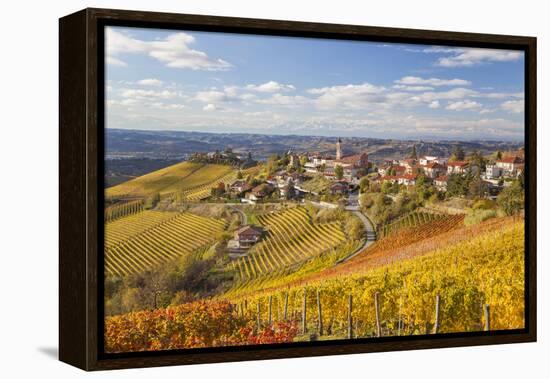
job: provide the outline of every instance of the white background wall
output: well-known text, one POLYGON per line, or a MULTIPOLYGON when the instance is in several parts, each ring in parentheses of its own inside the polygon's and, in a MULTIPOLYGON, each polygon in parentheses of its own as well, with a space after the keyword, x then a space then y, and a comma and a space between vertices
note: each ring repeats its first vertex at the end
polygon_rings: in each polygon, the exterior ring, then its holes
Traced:
MULTIPOLYGON (((549 173, 550 155, 545 148, 550 139, 548 127, 548 68, 550 64, 548 14, 543 1, 490 1, 470 0, 452 1, 387 1, 300 1, 296 0, 258 1, 227 0, 147 1, 142 0, 82 1, 73 0, 39 1, 3 1, 0 39, 1 65, 0 158, 1 178, 0 195, 0 376, 7 378, 40 376, 62 378, 82 376, 83 372, 57 361, 57 284, 58 184, 57 151, 58 147, 57 116, 58 18, 87 6, 322 22, 538 36, 538 108, 539 172, 549 173)), ((176 377, 261 378, 305 377, 310 378, 362 377, 445 378, 536 378, 549 375, 549 341, 548 312, 549 302, 541 299, 548 296, 548 264, 549 242, 545 232, 550 225, 545 215, 549 210, 549 203, 543 190, 550 186, 550 176, 539 177, 539 239, 538 243, 539 343, 466 348, 315 358, 281 360, 123 371, 91 374, 95 377, 124 378, 176 377)))

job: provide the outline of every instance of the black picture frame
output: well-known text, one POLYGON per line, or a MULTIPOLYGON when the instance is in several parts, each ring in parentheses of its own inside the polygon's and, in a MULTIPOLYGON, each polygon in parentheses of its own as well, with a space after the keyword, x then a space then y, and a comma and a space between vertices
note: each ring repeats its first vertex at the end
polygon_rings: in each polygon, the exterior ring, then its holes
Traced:
POLYGON ((164 13, 89 8, 59 19, 59 128, 60 132, 59 165, 60 170, 59 299, 59 360, 86 370, 97 370, 266 359, 330 355, 527 342, 536 342, 536 170, 536 38, 530 37, 345 25, 164 13), (525 147, 526 151, 525 186, 525 220, 526 224, 525 243, 525 329, 515 330, 381 338, 377 339, 309 342, 288 344, 196 349, 185 351, 142 352, 106 355, 103 351, 103 260, 103 224, 101 214, 103 207, 103 169, 104 59, 103 32, 106 25, 283 36, 474 47, 520 50, 525 52, 525 147))

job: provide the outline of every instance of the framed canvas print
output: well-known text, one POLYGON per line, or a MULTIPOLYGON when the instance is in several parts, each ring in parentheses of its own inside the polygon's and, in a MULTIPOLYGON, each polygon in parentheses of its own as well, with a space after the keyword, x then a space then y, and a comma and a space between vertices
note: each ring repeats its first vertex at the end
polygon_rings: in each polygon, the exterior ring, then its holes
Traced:
POLYGON ((60 360, 84 369, 92 370, 536 341, 536 38, 523 37, 98 9, 87 9, 60 19, 60 360))

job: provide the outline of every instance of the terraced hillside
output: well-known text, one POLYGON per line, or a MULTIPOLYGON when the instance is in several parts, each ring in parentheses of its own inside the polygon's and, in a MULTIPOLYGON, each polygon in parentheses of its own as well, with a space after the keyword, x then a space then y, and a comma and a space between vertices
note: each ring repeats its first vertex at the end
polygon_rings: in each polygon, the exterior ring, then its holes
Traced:
POLYGON ((202 200, 210 196, 212 187, 213 187, 220 183, 224 183, 226 185, 232 183, 236 178, 236 171, 232 171, 216 179, 205 184, 198 185, 178 192, 166 193, 163 195, 166 197, 170 197, 179 196, 179 200, 193 201, 197 201, 202 200))
POLYGON ((398 219, 394 221, 379 228, 378 235, 385 237, 392 233, 404 228, 409 228, 421 225, 436 220, 440 218, 445 217, 444 215, 427 212, 423 212, 413 211, 398 219))
POLYGON ((175 195, 175 193, 214 185, 236 170, 228 165, 215 165, 186 162, 182 162, 142 176, 113 187, 106 189, 106 198, 134 197, 147 197, 152 195, 158 193, 163 197, 175 195))
POLYGON ((279 213, 257 216, 258 221, 267 231, 265 238, 252 249, 247 256, 237 259, 233 264, 239 275, 240 280, 244 281, 267 275, 273 275, 281 270, 334 249, 346 241, 346 237, 339 222, 320 224, 314 224, 303 207, 296 207, 279 213))
POLYGON ((225 222, 195 215, 190 213, 146 211, 105 224, 105 269, 107 274, 119 276, 145 271, 162 263, 193 252, 213 242, 217 234, 225 229, 225 222))
MULTIPOLYGON (((516 218, 502 218, 487 221, 473 227, 462 227, 451 230, 436 237, 436 243, 425 246, 426 250, 420 255, 413 254, 406 259, 374 266, 356 262, 355 267, 348 267, 334 275, 330 272, 323 272, 307 281, 291 283, 265 291, 250 292, 243 296, 227 296, 239 308, 245 305, 249 313, 262 320, 269 319, 269 309, 275 309, 271 316, 276 321, 289 318, 303 322, 302 309, 307 306, 307 331, 323 332, 330 338, 348 338, 350 320, 348 312, 349 301, 353 300, 351 319, 354 323, 353 336, 368 337, 433 333, 436 296, 440 296, 441 304, 438 333, 446 333, 483 330, 485 321, 482 309, 483 304, 490 304, 491 314, 490 330, 518 329, 524 327, 524 220, 516 218), (375 315, 375 297, 379 298, 379 316, 375 315), (318 309, 322 309, 324 322, 320 325, 318 309), (375 323, 378 317, 381 324, 375 323)), ((418 252, 418 246, 410 239, 408 245, 391 244, 386 246, 385 253, 394 256, 407 251, 409 246, 418 252)))
MULTIPOLYGON (((230 297, 243 296, 248 293, 268 291, 274 288, 285 288, 289 286, 301 286, 310 281, 314 281, 320 278, 345 277, 350 274, 375 268, 423 254, 429 251, 464 238, 471 237, 474 231, 483 232, 486 226, 472 229, 463 228, 463 215, 450 215, 437 218, 430 222, 409 228, 403 228, 376 242, 349 260, 339 264, 322 262, 318 259, 313 260, 308 264, 304 265, 298 270, 289 275, 273 275, 267 279, 261 280, 252 280, 247 283, 236 286, 225 295, 230 297)), ((483 225, 492 225, 490 222, 483 225)), ((353 249, 352 245, 347 249, 353 249)))
POLYGON ((177 216, 179 213, 171 212, 164 212, 151 210, 147 210, 140 213, 128 216, 105 224, 105 247, 108 248, 125 241, 142 233, 160 224, 177 216))

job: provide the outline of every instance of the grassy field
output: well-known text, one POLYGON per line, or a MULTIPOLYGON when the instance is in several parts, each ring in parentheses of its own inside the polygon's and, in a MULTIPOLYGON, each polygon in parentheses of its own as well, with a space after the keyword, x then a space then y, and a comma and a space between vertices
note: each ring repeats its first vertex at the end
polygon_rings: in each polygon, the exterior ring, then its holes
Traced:
POLYGON ((237 171, 233 168, 225 165, 214 165, 185 162, 182 162, 145 175, 113 187, 106 189, 106 198, 127 197, 147 197, 159 192, 161 197, 172 195, 176 193, 196 189, 204 190, 207 186, 214 185, 219 181, 226 180, 229 174, 237 171))

